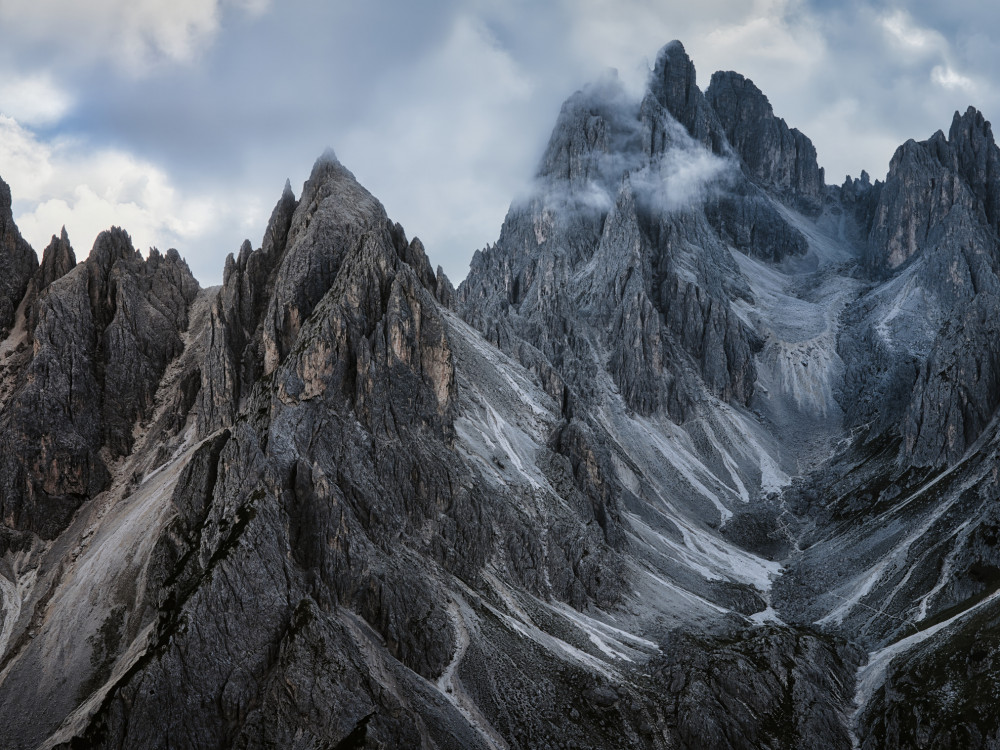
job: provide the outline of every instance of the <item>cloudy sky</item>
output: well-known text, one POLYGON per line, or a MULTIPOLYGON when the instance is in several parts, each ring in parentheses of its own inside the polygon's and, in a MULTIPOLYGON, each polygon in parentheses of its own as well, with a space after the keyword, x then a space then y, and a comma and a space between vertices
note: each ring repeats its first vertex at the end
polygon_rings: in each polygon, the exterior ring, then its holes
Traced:
POLYGON ((138 246, 178 247, 203 284, 219 283, 224 257, 248 236, 256 246, 287 176, 298 194, 315 158, 328 146, 387 207, 389 215, 425 241, 432 263, 441 264, 455 282, 463 277, 472 251, 496 239, 508 203, 528 182, 563 99, 611 66, 638 92, 659 47, 679 37, 696 63, 702 88, 716 69, 735 69, 756 81, 782 117, 813 139, 830 183, 865 169, 882 178, 896 145, 949 127, 953 111, 975 104, 989 118, 999 112, 1000 4, 983 0, 878 3, 862 0, 326 0, 0 0, 0 174, 12 187, 16 221, 38 251, 65 224, 79 256, 87 253, 98 231, 115 223, 128 229, 138 246))

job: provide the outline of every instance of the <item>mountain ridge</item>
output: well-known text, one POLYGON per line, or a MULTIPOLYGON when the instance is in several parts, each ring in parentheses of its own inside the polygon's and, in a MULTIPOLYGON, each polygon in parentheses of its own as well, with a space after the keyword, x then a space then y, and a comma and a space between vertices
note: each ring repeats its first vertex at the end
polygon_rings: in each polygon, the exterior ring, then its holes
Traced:
POLYGON ((104 233, 79 263, 64 231, 32 265, 0 190, 0 262, 13 267, 8 334, 0 347, 0 511, 0 712, 12 747, 794 747, 989 746, 1000 734, 985 685, 1000 669, 996 497, 999 385, 996 340, 1000 152, 981 113, 956 114, 949 132, 899 147, 884 182, 862 177, 827 187, 810 140, 775 116, 763 93, 737 73, 717 73, 704 95, 681 43, 660 50, 645 96, 633 102, 612 78, 571 96, 563 106, 528 196, 513 203, 496 244, 478 252, 457 290, 330 150, 318 159, 298 199, 286 182, 257 249, 248 241, 226 259, 223 286, 201 290, 176 250, 140 257, 121 228, 104 233))

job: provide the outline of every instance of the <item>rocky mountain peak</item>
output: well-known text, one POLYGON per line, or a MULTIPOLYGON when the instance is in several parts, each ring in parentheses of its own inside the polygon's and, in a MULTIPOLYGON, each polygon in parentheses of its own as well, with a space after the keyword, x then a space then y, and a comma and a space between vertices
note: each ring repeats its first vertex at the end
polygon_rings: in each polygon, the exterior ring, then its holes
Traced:
POLYGON ((945 224, 965 224, 961 232, 968 236, 981 221, 995 237, 1000 231, 1000 152, 994 140, 990 123, 974 108, 970 107, 964 114, 955 113, 948 136, 939 130, 924 142, 909 140, 897 149, 890 163, 889 172, 873 213, 869 238, 869 267, 875 274, 884 276, 895 272, 928 249, 953 247, 959 234, 958 227, 948 232, 941 231, 945 224))
POLYGON ((637 103, 630 101, 617 75, 609 75, 597 83, 586 86, 572 95, 564 102, 537 170, 536 178, 541 181, 563 181, 568 183, 571 190, 585 190, 594 184, 610 187, 616 182, 622 169, 639 168, 642 164, 637 103))
POLYGON ((74 268, 76 264, 76 258, 65 227, 63 227, 60 236, 53 235, 49 244, 43 252, 42 261, 36 275, 42 289, 74 268))
POLYGON ((91 266, 98 266, 107 271, 119 260, 127 260, 135 257, 137 253, 132 244, 131 238, 125 230, 120 227, 113 227, 108 230, 102 231, 97 237, 88 259, 91 266))
POLYGON ((798 130, 789 128, 783 119, 775 117, 769 100, 752 81, 735 72, 728 71, 714 73, 705 96, 721 122, 727 139, 742 160, 750 177, 761 184, 800 200, 804 199, 816 205, 825 185, 824 172, 818 165, 816 151, 811 141, 798 130))
POLYGON ((37 256, 31 247, 22 237, 13 219, 11 191, 6 182, 0 179, 0 335, 5 336, 15 322, 15 312, 38 265, 37 256))
POLYGON ((948 137, 949 142, 955 145, 966 144, 975 152, 984 152, 995 145, 991 124, 977 108, 970 105, 963 114, 956 110, 954 114, 948 137))
POLYGON ((698 86, 694 64, 681 43, 675 40, 664 46, 657 55, 647 87, 647 96, 662 107, 687 130, 692 137, 716 154, 726 154, 729 150, 722 127, 698 86))
POLYGON ((692 133, 693 118, 699 108, 702 96, 696 80, 696 70, 681 41, 675 40, 667 44, 658 52, 648 84, 648 93, 653 96, 679 121, 692 133))
MULTIPOLYGON (((369 234, 391 232, 393 226, 380 202, 358 183, 354 175, 338 161, 332 149, 328 149, 315 163, 289 224, 285 251, 277 273, 282 277, 270 302, 264 334, 265 372, 271 372, 284 357, 306 318, 329 288, 345 260, 355 252, 369 234)), ((283 211, 291 205, 284 193, 275 212, 283 211)))
POLYGON ((695 66, 680 42, 675 40, 664 46, 658 54, 648 83, 647 94, 674 117, 692 137, 717 154, 725 154, 728 150, 723 131, 717 117, 697 85, 695 66))
POLYGON ((994 138, 991 125, 977 109, 969 107, 963 115, 955 112, 948 136, 948 142, 958 163, 958 169, 982 205, 987 221, 994 230, 1000 233, 1000 152, 994 138))
POLYGON ((188 323, 188 309, 198 292, 198 285, 175 249, 164 255, 154 250, 146 261, 135 251, 125 230, 116 227, 99 235, 87 260, 73 266, 74 254, 65 235, 52 239, 36 281, 38 292, 28 311, 32 347, 30 359, 17 371, 0 423, 0 441, 5 457, 0 468, 0 507, 16 528, 50 538, 62 530, 81 503, 104 489, 111 480, 106 461, 128 454, 133 445, 135 423, 151 415, 154 394, 168 363, 182 351, 181 335, 188 323))
POLYGON ((37 322, 39 295, 51 284, 71 271, 76 265, 76 258, 65 227, 63 227, 60 236, 53 235, 49 244, 43 252, 42 261, 32 277, 26 290, 24 308, 29 336, 31 336, 37 322))

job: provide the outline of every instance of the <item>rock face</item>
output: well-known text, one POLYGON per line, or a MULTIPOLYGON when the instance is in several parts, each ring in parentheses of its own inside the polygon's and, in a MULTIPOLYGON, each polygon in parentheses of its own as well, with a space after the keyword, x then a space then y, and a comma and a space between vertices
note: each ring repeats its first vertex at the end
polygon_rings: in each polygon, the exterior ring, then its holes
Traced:
POLYGON ((775 117, 771 106, 765 95, 749 80, 736 72, 715 72, 705 95, 707 100, 717 115, 730 145, 738 153, 750 176, 764 186, 797 199, 818 202, 823 196, 825 185, 823 170, 818 166, 815 148, 809 139, 796 129, 790 129, 783 119, 775 117))
POLYGON ((925 143, 907 142, 894 155, 884 187, 880 186, 871 221, 866 262, 871 273, 879 279, 906 270, 929 303, 925 315, 933 322, 933 337, 925 337, 924 351, 919 352, 912 392, 905 414, 905 448, 907 459, 922 464, 941 465, 958 460, 986 427, 1000 401, 995 385, 997 368, 995 348, 992 344, 994 311, 1000 302, 1000 246, 995 204, 1000 199, 997 166, 1000 155, 989 124, 971 107, 964 115, 955 114, 948 139, 940 131, 925 143))
POLYGON ((704 96, 681 44, 661 50, 642 98, 632 100, 612 76, 565 102, 527 197, 512 204, 496 244, 477 252, 458 290, 331 151, 317 161, 298 198, 286 182, 257 249, 248 241, 226 260, 222 287, 201 291, 177 252, 137 254, 123 229, 105 231, 79 264, 64 231, 37 261, 0 203, 0 266, 11 270, 0 360, 0 715, 5 748, 291 747, 296 748, 762 748, 991 747, 1000 733, 993 689, 999 674, 993 646, 1000 612, 998 229, 997 149, 988 123, 974 110, 956 117, 949 135, 901 146, 884 182, 862 177, 826 187, 810 141, 775 116, 764 94, 736 73, 717 73, 704 96))
MULTIPOLYGON (((647 111, 661 107, 697 141, 716 154, 723 155, 728 153, 731 147, 726 139, 718 115, 697 86, 695 66, 680 42, 675 40, 662 48, 658 54, 650 79, 647 94, 642 107, 647 111)), ((662 149, 663 139, 653 136, 650 142, 653 150, 662 149)), ((654 122, 658 117, 649 118, 654 122)))
POLYGON ((12 199, 9 186, 0 179, 0 265, 0 324, 0 332, 7 336, 15 321, 15 313, 19 303, 24 296, 29 280, 38 266, 38 260, 30 246, 21 236, 14 222, 12 212, 12 199))
MULTIPOLYGON (((702 159, 700 179, 705 186, 733 174, 732 164, 703 152, 696 140, 714 142, 717 153, 729 152, 714 115, 694 83, 694 67, 679 44, 671 44, 660 53, 647 94, 638 111, 626 105, 624 93, 614 80, 576 94, 564 106, 541 165, 538 193, 524 205, 511 207, 497 244, 475 255, 469 276, 459 289, 459 310, 495 344, 518 357, 528 368, 560 372, 549 394, 568 405, 591 398, 592 373, 609 357, 608 369, 631 408, 645 415, 663 411, 681 420, 704 389, 733 402, 746 403, 752 397, 755 374, 751 354, 760 343, 731 310, 729 300, 741 294, 736 266, 707 217, 719 218, 721 211, 684 205, 671 181, 675 159, 702 159), (692 369, 702 378, 691 380, 692 369)), ((739 232, 760 217, 737 212, 730 224, 739 232)))
POLYGON ((139 257, 125 231, 116 229, 100 234, 88 259, 57 279, 59 272, 71 264, 72 252, 65 238, 52 243, 33 285, 48 291, 33 302, 33 349, 0 416, 0 440, 4 455, 0 507, 12 530, 33 532, 48 540, 63 530, 79 504, 103 490, 109 482, 108 461, 128 454, 133 447, 133 426, 151 416, 155 390, 168 362, 181 352, 180 336, 187 325, 187 309, 198 290, 197 284, 175 250, 164 256, 153 250, 146 261, 139 257), (43 287, 46 277, 55 280, 43 287))
POLYGON ((76 258, 64 226, 60 237, 53 236, 50 243, 43 252, 42 260, 29 282, 24 297, 24 313, 28 335, 32 336, 37 325, 40 308, 40 296, 51 284, 71 271, 76 266, 76 258))

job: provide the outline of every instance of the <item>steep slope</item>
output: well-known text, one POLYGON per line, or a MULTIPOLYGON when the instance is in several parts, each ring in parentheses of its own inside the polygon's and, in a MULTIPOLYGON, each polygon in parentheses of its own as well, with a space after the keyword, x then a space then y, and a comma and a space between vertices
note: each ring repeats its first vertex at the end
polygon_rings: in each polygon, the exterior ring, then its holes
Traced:
POLYGON ((984 747, 1000 729, 990 708, 992 697, 975 686, 996 673, 991 631, 998 585, 996 524, 997 410, 996 356, 997 264, 1000 260, 1000 241, 990 213, 996 189, 992 166, 1000 156, 983 116, 972 109, 955 117, 948 139, 940 132, 924 143, 908 142, 898 150, 885 183, 870 187, 873 205, 866 262, 877 278, 890 277, 863 296, 840 342, 841 355, 850 363, 843 402, 858 437, 848 449, 804 479, 788 499, 812 525, 802 539, 803 554, 792 562, 776 589, 783 614, 840 628, 871 652, 869 664, 860 674, 856 701, 863 746, 984 747))
MULTIPOLYGON (((970 666, 954 650, 966 638, 957 627, 993 602, 992 457, 983 441, 992 439, 997 402, 995 333, 997 237, 993 216, 997 151, 989 125, 975 109, 956 116, 949 136, 903 145, 893 160, 887 182, 849 181, 841 188, 824 188, 809 141, 776 118, 759 90, 734 73, 716 74, 708 98, 716 113, 705 111, 689 76, 669 69, 690 64, 674 43, 660 53, 650 90, 671 91, 679 98, 665 109, 711 152, 736 158, 743 177, 720 168, 694 191, 695 199, 683 207, 631 198, 643 158, 634 143, 657 143, 656 139, 613 140, 626 155, 597 162, 627 167, 622 183, 632 189, 613 202, 594 200, 593 169, 575 182, 572 169, 557 188, 542 179, 532 206, 513 208, 497 246, 478 256, 458 295, 470 320, 506 349, 534 367, 540 350, 570 393, 583 392, 573 416, 586 420, 591 391, 606 371, 632 410, 663 414, 684 429, 727 412, 712 396, 752 408, 747 421, 771 439, 769 452, 747 457, 755 468, 730 473, 755 497, 781 486, 754 483, 768 465, 807 475, 779 499, 721 510, 723 537, 786 561, 775 604, 782 618, 839 632, 873 652, 857 686, 858 716, 870 747, 928 730, 946 743, 967 736, 982 744, 996 732, 986 705, 967 693, 964 705, 974 727, 951 736, 932 711, 923 725, 895 718, 875 727, 878 708, 863 712, 892 658, 926 641, 900 679, 919 686, 924 663, 950 653, 950 669, 939 695, 970 666), (669 212, 675 227, 682 221, 699 271, 719 255, 713 243, 727 245, 739 270, 716 260, 720 285, 695 275, 695 281, 738 316, 747 341, 756 340, 745 368, 725 357, 726 345, 669 348, 661 343, 680 290, 675 285, 652 316, 603 309, 594 317, 585 281, 595 274, 615 274, 628 256, 654 263, 659 250, 648 241, 649 214, 632 233, 620 231, 622 208, 634 202, 669 212), (746 252, 718 212, 733 197, 742 217, 761 199, 803 243, 792 253, 746 252), (650 360, 674 377, 650 387, 661 394, 709 392, 681 403, 635 400, 632 382, 650 360), (528 211, 557 230, 529 241, 512 242, 511 224, 526 224, 528 211), (615 253, 581 231, 581 204, 590 209, 591 223, 616 230, 615 253), (604 329, 611 340, 582 368, 579 343, 604 329), (735 400, 718 379, 749 371, 751 387, 735 400), (578 196, 571 211, 539 210, 553 196, 578 196), (553 336, 575 354, 571 364, 551 340, 553 336), (693 229, 702 214, 708 221, 708 233, 693 229), (548 262, 552 270, 538 275, 536 265, 548 262), (556 321, 542 305, 560 310, 556 321), (561 229, 567 215, 578 222, 561 229), (723 358, 707 362, 702 351, 723 358), (616 354, 615 341, 631 354, 616 354)), ((593 123, 601 111, 590 103, 591 119, 566 117, 567 109, 605 91, 593 90, 569 100, 552 141, 581 143, 560 129, 593 123)), ((877 694, 883 710, 903 712, 904 691, 877 694)), ((620 300, 625 284, 604 284, 603 302, 620 300)), ((704 335, 696 315, 671 332, 704 335)), ((647 291, 657 283, 634 284, 643 264, 636 259, 624 279, 647 291)), ((610 430, 598 443, 628 442, 610 430)), ((675 143, 663 147, 677 159, 686 151, 675 143)), ((669 124, 644 132, 670 133, 669 124)))

